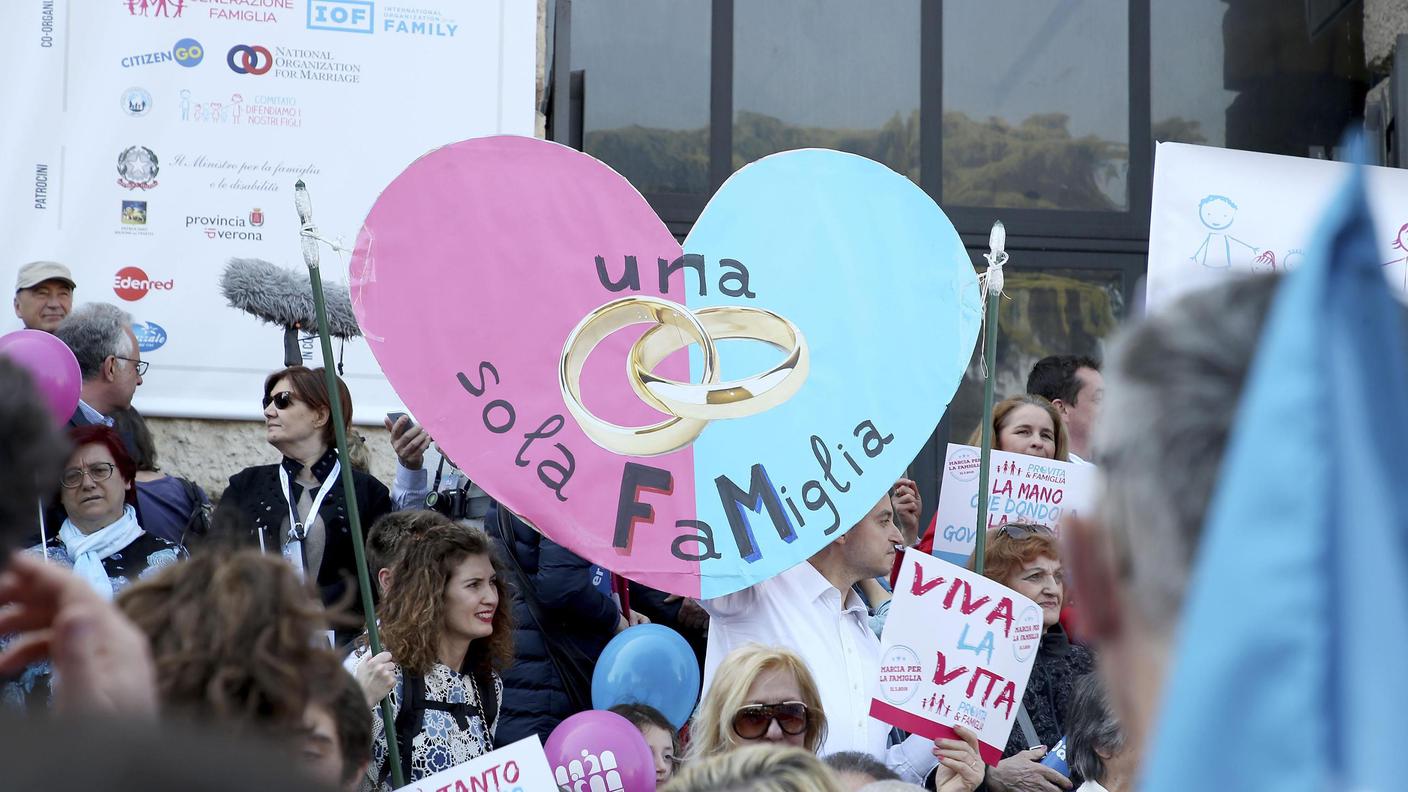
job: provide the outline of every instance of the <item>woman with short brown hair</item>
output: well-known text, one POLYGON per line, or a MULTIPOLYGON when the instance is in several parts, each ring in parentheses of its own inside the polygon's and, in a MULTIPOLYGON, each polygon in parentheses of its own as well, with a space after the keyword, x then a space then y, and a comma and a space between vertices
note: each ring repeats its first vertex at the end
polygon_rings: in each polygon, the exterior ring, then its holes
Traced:
MULTIPOLYGON (((323 604, 361 615, 354 551, 332 420, 331 402, 323 370, 294 366, 269 374, 264 383, 262 403, 268 443, 283 455, 279 463, 249 467, 232 476, 217 509, 217 524, 241 526, 234 537, 243 544, 254 544, 266 552, 281 554, 306 579, 316 582, 323 604)), ((354 495, 362 526, 368 526, 392 509, 388 488, 372 476, 355 469, 352 473, 354 495)), ((350 423, 352 412, 351 396, 341 378, 336 378, 344 420, 350 423)), ((350 641, 356 631, 340 630, 339 638, 350 641)))

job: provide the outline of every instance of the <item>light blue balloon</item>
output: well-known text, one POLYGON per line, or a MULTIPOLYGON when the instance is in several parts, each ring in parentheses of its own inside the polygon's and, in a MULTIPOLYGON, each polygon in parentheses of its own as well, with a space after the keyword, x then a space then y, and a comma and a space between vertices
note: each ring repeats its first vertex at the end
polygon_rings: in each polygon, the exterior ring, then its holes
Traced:
POLYGON ((684 638, 669 628, 654 624, 643 624, 628 628, 609 641, 596 663, 592 681, 592 701, 594 709, 605 710, 620 704, 636 703, 649 705, 660 711, 677 729, 683 727, 693 711, 699 695, 701 683, 698 661, 693 650, 684 638))

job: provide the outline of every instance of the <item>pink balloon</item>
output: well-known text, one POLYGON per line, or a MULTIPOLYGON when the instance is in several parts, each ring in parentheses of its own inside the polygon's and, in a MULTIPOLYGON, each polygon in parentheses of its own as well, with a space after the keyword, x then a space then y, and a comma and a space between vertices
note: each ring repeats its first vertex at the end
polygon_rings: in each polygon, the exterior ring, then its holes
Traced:
POLYGON ((598 789, 619 790, 626 792, 653 792, 656 788, 654 761, 652 752, 639 730, 625 718, 607 711, 591 710, 576 714, 563 721, 553 730, 544 747, 558 785, 571 792, 591 792, 598 789))
POLYGON ((71 350, 56 336, 39 330, 23 329, 0 336, 0 356, 8 359, 27 370, 54 418, 57 425, 62 426, 71 418, 77 407, 80 396, 82 380, 79 364, 71 350))

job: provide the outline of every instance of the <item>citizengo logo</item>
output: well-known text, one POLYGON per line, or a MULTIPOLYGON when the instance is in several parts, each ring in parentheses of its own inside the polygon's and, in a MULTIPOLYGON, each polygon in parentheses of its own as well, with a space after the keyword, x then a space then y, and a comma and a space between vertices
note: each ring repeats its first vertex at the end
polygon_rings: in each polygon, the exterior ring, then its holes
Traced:
POLYGON ((227 64, 231 70, 238 74, 248 74, 257 76, 266 74, 273 67, 273 60, 272 55, 268 49, 262 46, 236 45, 230 49, 227 55, 227 64))
POLYGON ((121 65, 125 68, 130 68, 138 66, 159 64, 173 61, 184 67, 190 68, 198 65, 203 58, 203 48, 199 41, 192 38, 183 38, 175 43, 170 51, 151 52, 126 56, 121 59, 121 65))
POLYGON ((175 61, 180 65, 186 67, 195 67, 203 60, 203 47, 196 39, 186 38, 177 42, 172 53, 175 61))
POLYGON ((306 27, 311 30, 323 30, 369 34, 373 33, 374 17, 374 3, 370 0, 309 0, 306 27))
POLYGON ((163 281, 153 280, 141 269, 137 267, 126 267, 116 272, 113 282, 113 288, 116 295, 120 298, 127 301, 136 301, 141 299, 150 291, 171 291, 174 287, 174 278, 163 281))

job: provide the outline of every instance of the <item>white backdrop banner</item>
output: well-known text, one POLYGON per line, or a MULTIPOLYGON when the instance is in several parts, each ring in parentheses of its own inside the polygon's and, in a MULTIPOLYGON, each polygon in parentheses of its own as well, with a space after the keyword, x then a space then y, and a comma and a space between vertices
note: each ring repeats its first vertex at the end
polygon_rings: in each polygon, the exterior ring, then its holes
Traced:
MULTIPOLYGON (((1292 270, 1298 266, 1323 213, 1348 176, 1350 165, 1329 161, 1164 142, 1157 147, 1152 203, 1146 303, 1152 312, 1184 293, 1235 275, 1292 270)), ((1408 170, 1369 167, 1367 187, 1379 239, 1380 258, 1385 275, 1402 295, 1408 292, 1408 170)))
MULTIPOLYGON (((132 312, 144 359, 152 364, 135 402, 148 415, 257 419, 262 377, 282 366, 282 330, 228 307, 218 288, 220 275, 230 257, 251 257, 302 270, 292 189, 298 177, 308 182, 316 221, 325 236, 351 243, 379 191, 417 157, 447 142, 496 133, 532 135, 535 127, 536 3, 501 0, 9 0, 0 34, 0 63, 9 77, 0 86, 1 127, 0 272, 8 289, 22 262, 50 258, 70 265, 78 284, 74 302, 110 301, 132 312)), ((400 404, 363 341, 348 342, 343 362, 359 422, 375 422, 400 404)), ((345 289, 347 261, 324 248, 324 279, 345 289)), ((305 361, 318 366, 322 358, 313 339, 304 339, 305 361)), ((0 332, 20 327, 8 315, 0 332)))

